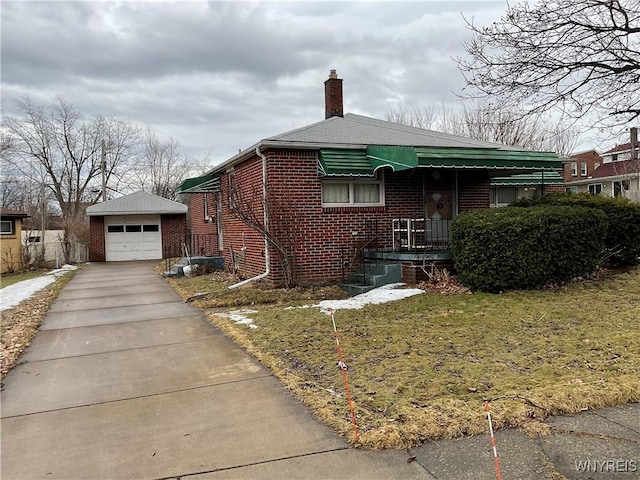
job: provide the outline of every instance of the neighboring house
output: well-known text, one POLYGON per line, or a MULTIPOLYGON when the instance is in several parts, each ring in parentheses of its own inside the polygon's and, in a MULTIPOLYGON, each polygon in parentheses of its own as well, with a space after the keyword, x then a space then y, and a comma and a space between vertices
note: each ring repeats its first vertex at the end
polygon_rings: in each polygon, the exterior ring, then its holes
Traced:
POLYGON ((506 177, 516 174, 532 174, 525 184, 543 193, 563 187, 543 179, 559 178, 560 160, 554 153, 529 151, 389 122, 354 114, 343 114, 341 81, 333 70, 325 84, 325 120, 262 140, 217 166, 204 176, 184 181, 177 191, 206 200, 209 215, 191 212, 192 230, 205 219, 215 225, 216 242, 227 266, 245 279, 266 278, 276 284, 288 283, 292 274, 296 283, 307 284, 340 281, 363 257, 401 262, 407 267, 452 259, 449 247, 449 225, 458 213, 491 206, 492 177, 506 177))
MULTIPOLYGON (((23 253, 30 263, 36 264, 42 262, 58 263, 63 261, 64 257, 62 246, 62 241, 64 238, 64 223, 62 217, 53 215, 47 217, 42 219, 38 211, 34 211, 30 218, 24 220, 22 226, 22 237, 23 253)), ((87 260, 87 245, 78 245, 77 252, 78 256, 74 255, 74 262, 82 262, 87 260)))
POLYGON ((96 204, 87 208, 86 212, 90 219, 90 241, 89 256, 91 261, 119 261, 160 259, 181 256, 183 243, 186 238, 186 222, 187 206, 167 199, 140 191, 122 197, 96 204))
POLYGON ((619 145, 607 151, 602 154, 602 163, 585 178, 576 179, 566 182, 566 190, 577 193, 584 192, 611 197, 624 197, 634 201, 640 202, 640 161, 639 157, 640 147, 638 146, 637 129, 633 127, 630 131, 630 143, 619 145))
POLYGON ((0 207, 0 273, 12 272, 22 267, 22 220, 30 216, 27 213, 0 207))
POLYGON ((604 162, 602 157, 594 149, 586 151, 572 154, 569 158, 569 162, 564 163, 563 176, 565 183, 569 184, 571 182, 577 181, 591 176, 598 167, 604 162))

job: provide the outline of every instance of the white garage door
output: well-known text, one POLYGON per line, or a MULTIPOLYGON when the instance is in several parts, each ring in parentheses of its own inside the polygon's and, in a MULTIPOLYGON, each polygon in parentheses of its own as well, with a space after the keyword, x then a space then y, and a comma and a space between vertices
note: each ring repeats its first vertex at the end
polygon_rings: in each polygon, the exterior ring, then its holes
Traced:
POLYGON ((105 216, 105 223, 106 230, 105 234, 106 260, 111 261, 146 260, 162 259, 162 240, 160 215, 132 215, 130 216, 105 216))

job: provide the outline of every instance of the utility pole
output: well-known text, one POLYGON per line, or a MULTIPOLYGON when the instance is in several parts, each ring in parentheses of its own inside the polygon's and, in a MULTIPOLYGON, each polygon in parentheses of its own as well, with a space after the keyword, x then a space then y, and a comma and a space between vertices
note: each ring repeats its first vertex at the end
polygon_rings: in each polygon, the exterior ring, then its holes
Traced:
POLYGON ((101 164, 102 186, 102 191, 101 193, 103 202, 107 200, 106 172, 106 152, 105 141, 106 140, 102 139, 101 144, 101 150, 102 154, 101 159, 101 164))

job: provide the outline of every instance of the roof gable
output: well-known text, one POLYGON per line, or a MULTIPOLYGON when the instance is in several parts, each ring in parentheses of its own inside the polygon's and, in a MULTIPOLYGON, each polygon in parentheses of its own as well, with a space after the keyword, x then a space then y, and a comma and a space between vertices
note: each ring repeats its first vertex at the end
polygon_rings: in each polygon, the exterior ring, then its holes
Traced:
POLYGON ((87 208, 86 212, 88 216, 101 216, 118 215, 141 214, 186 214, 188 209, 186 205, 161 197, 140 191, 134 193, 108 201, 93 205, 87 208))

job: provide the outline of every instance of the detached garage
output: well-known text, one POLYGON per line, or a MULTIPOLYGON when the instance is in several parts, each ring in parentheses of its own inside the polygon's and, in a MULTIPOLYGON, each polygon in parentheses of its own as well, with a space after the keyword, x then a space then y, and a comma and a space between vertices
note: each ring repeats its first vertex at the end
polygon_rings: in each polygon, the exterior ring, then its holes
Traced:
POLYGON ((175 256, 180 253, 180 246, 186 237, 186 215, 188 209, 186 205, 140 191, 135 193, 87 207, 87 214, 90 219, 90 261, 116 261, 153 260, 175 256))

